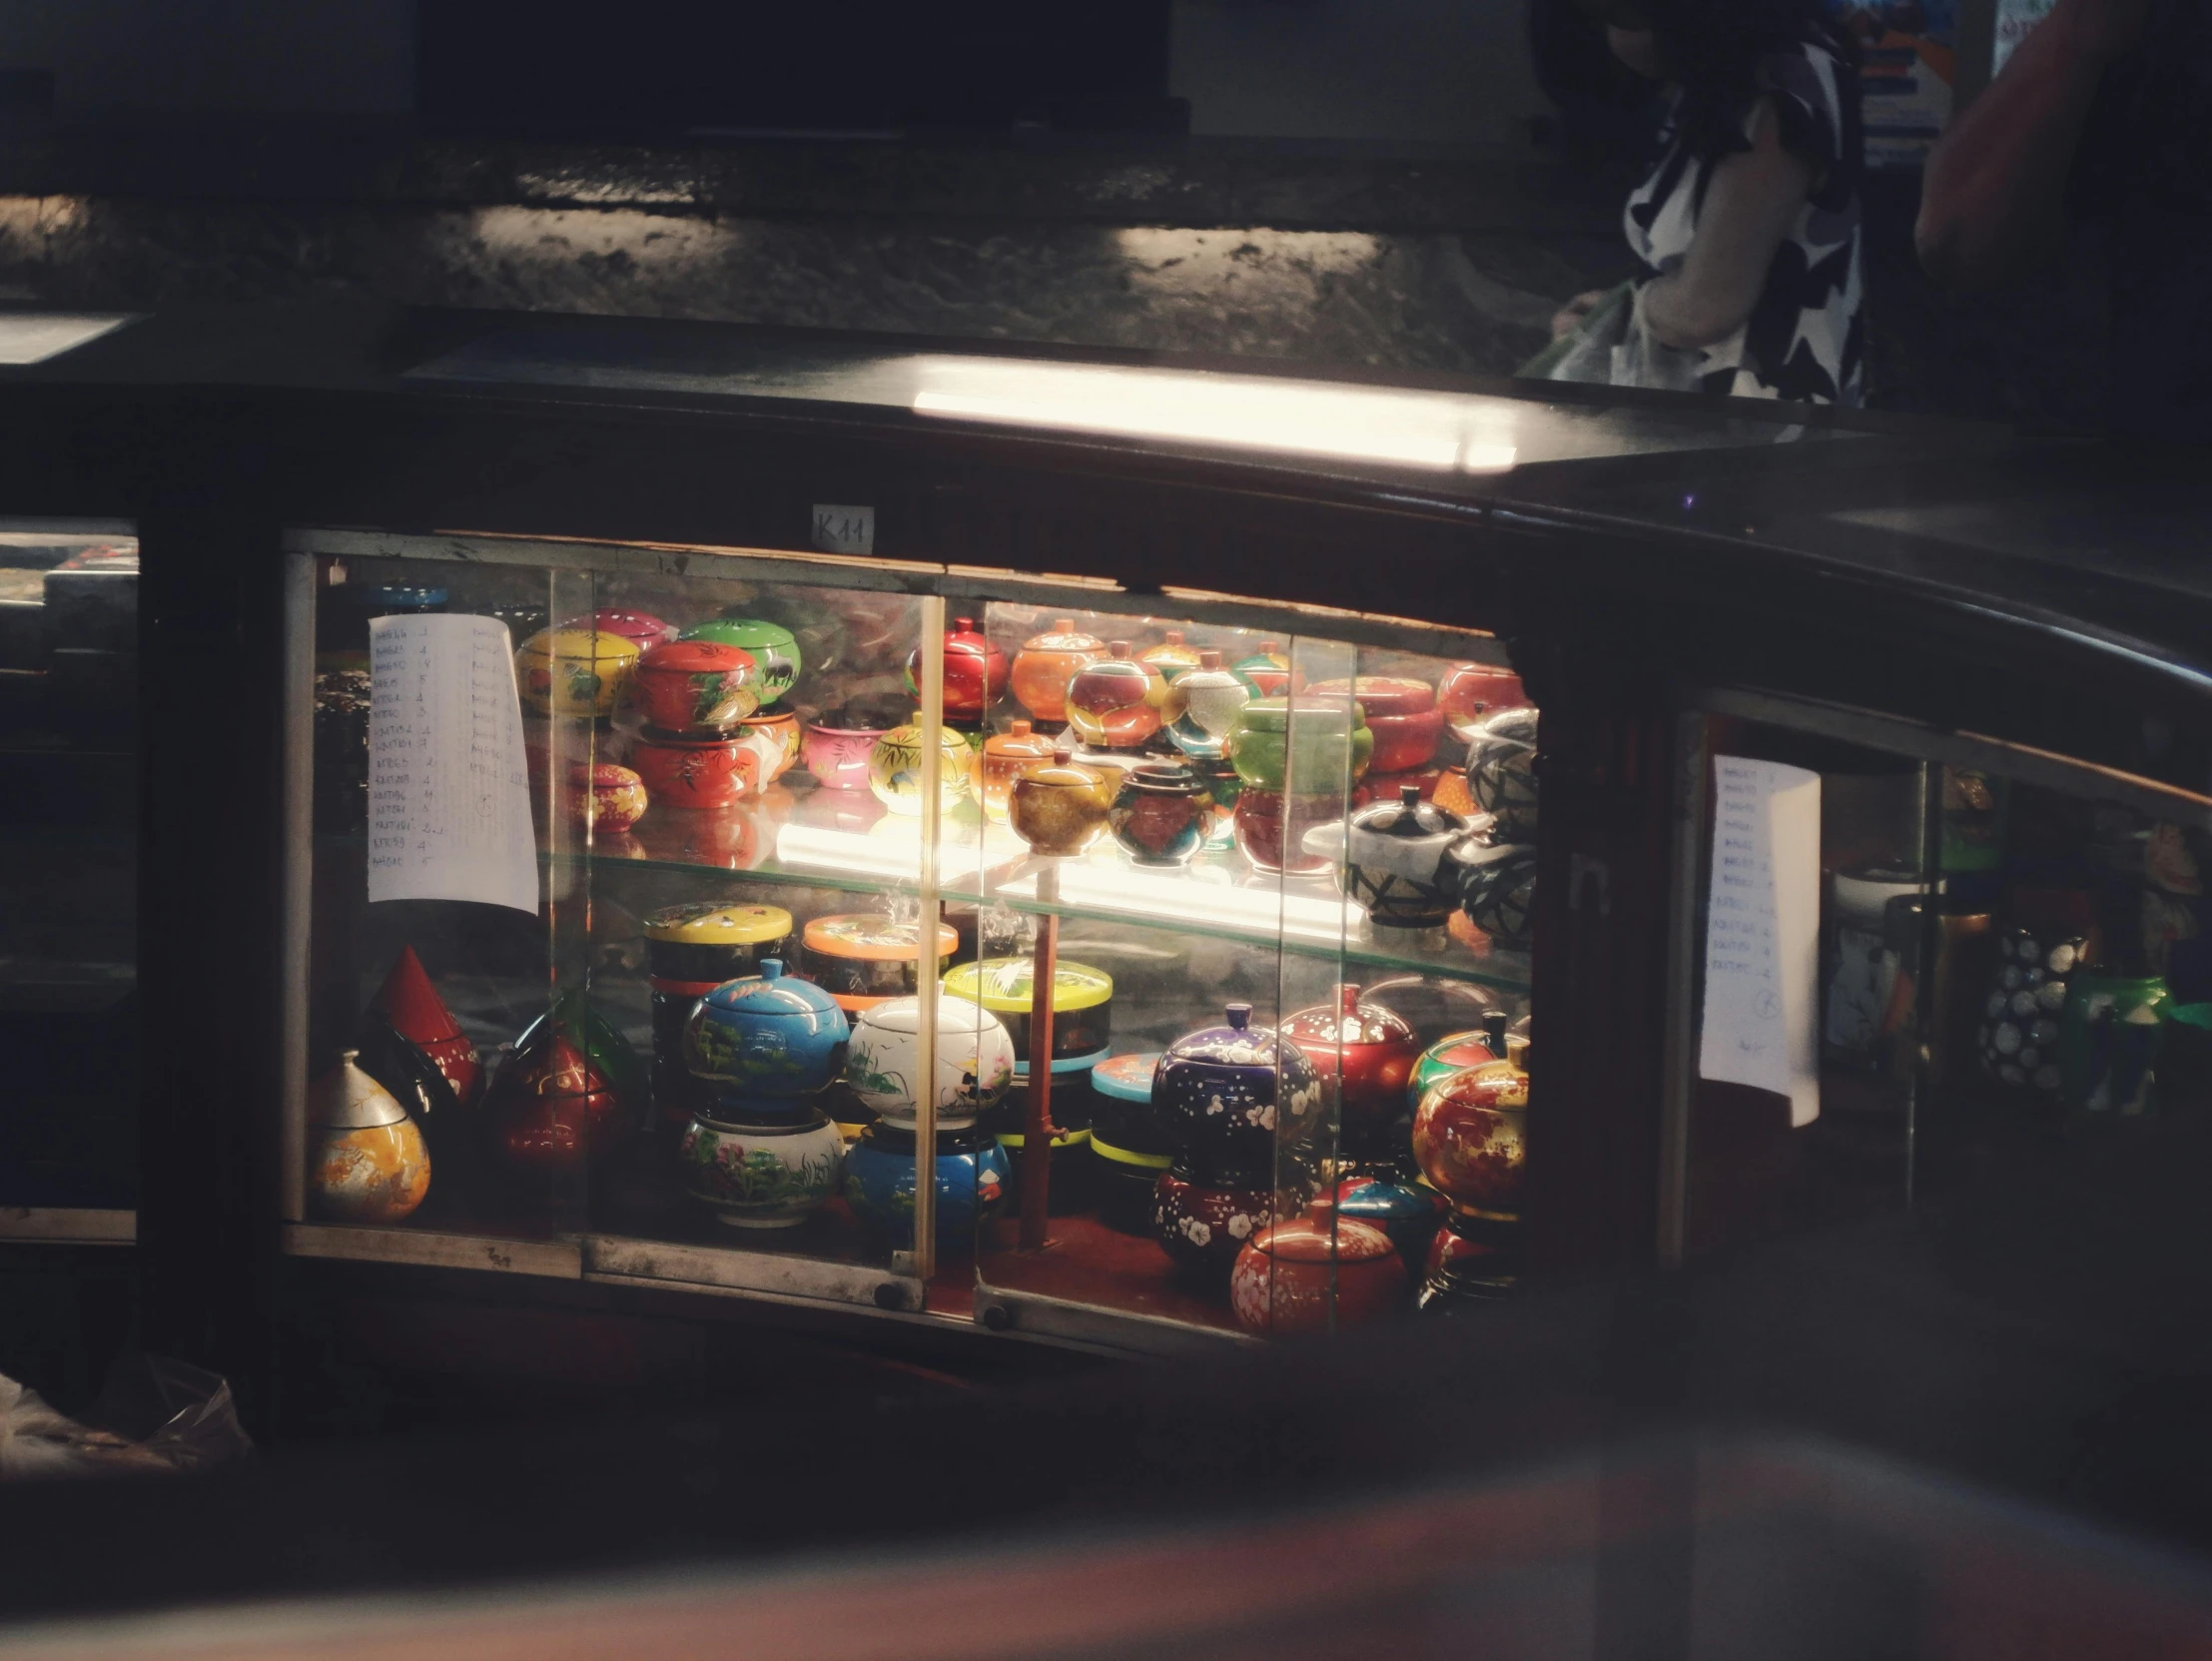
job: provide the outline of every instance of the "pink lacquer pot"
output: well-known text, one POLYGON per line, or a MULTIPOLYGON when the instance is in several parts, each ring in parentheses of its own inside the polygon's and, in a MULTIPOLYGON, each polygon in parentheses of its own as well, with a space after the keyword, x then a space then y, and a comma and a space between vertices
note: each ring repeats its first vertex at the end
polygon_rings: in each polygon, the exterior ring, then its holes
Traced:
POLYGON ((866 791, 869 787, 869 760, 882 729, 842 728, 809 724, 804 729, 800 762, 822 788, 866 791))

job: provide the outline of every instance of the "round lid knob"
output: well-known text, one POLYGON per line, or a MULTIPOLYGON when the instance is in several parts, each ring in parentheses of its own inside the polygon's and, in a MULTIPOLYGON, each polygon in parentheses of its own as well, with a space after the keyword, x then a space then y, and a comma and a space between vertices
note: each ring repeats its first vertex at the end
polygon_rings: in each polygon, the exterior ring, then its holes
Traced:
POLYGON ((760 977, 766 980, 780 979, 785 973, 785 965, 781 959, 771 958, 763 960, 759 966, 760 977))
POLYGON ((1253 1007, 1247 1003, 1229 1003, 1225 1009, 1227 1023, 1233 1030, 1242 1031, 1247 1029, 1253 1007))
POLYGON ((1016 719, 1011 722, 1009 728, 1009 735, 1015 737, 1024 737, 1029 735, 1033 729, 1032 722, 1026 719, 1016 719))
POLYGON ((1124 640, 1114 640, 1108 642, 1108 652, 1116 659, 1126 658, 1128 652, 1128 643, 1124 640))
POLYGON ((1218 670, 1221 664, 1221 654, 1216 650, 1206 649, 1199 652, 1199 668, 1207 670, 1218 670))
POLYGON ((1400 787, 1400 804, 1408 808, 1416 808, 1421 798, 1419 785, 1403 783, 1400 787))

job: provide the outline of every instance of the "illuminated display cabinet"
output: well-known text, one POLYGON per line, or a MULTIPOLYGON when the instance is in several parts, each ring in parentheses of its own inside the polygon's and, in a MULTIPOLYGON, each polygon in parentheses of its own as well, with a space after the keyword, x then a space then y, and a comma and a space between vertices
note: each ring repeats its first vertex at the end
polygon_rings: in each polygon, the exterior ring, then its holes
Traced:
POLYGON ((1545 1274, 1648 1263, 1984 1180, 2014 1152, 2080 1134, 2154 1135, 2202 1097, 2211 1029, 2202 586, 2163 559, 2194 498, 2150 459, 1753 406, 1492 388, 669 325, 382 313, 145 319, 9 381, 10 486, 40 507, 136 516, 161 623, 144 639, 150 699, 147 881, 165 916, 145 1045, 206 1063, 149 1080, 141 1238, 166 1242, 148 1316, 247 1349, 267 1322, 379 1352, 334 1311, 461 1306, 672 1322, 826 1323, 917 1346, 1021 1341, 1151 1352, 1472 1316, 1545 1274))

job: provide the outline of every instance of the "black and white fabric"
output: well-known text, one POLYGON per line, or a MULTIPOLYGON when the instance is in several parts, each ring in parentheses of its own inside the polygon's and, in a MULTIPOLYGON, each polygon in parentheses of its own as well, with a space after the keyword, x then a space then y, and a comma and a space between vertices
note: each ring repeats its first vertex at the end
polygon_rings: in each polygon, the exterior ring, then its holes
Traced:
POLYGON ((1754 87, 1726 150, 1698 155, 1672 130, 1664 134, 1660 164, 1627 202, 1624 230, 1640 266, 1637 291, 1680 266, 1692 245, 1714 166, 1728 153, 1749 150, 1762 105, 1772 101, 1783 146, 1814 167, 1814 188, 1776 254, 1751 317, 1738 333, 1702 349, 1675 351, 1652 342, 1636 319, 1614 361, 1614 384, 1684 388, 1717 395, 1856 406, 1863 386, 1860 136, 1854 80, 1848 67, 1828 47, 1810 40, 1793 50, 1768 54, 1757 65, 1754 87))

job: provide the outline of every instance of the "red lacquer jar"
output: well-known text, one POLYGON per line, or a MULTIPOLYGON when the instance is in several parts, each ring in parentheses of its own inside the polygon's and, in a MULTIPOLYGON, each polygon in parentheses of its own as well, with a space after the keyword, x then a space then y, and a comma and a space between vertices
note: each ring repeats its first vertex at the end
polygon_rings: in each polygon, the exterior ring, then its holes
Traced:
POLYGON ((1069 683, 1080 669, 1106 655, 1106 645, 1095 636, 1077 630, 1072 619, 1062 618, 1055 621, 1053 628, 1030 638, 1013 661, 1011 678, 1014 695, 1038 722, 1056 726, 1067 719, 1066 700, 1069 683))
POLYGON ((1331 862, 1327 856, 1306 853, 1303 846, 1306 832, 1322 825, 1340 822, 1343 810, 1341 799, 1331 795, 1287 794, 1245 787, 1238 796, 1232 816, 1235 844, 1257 872, 1304 875, 1328 871, 1331 862))
POLYGON ((753 655, 739 647, 709 640, 676 640, 653 645, 645 651, 632 677, 631 696, 648 723, 668 731, 696 735, 718 735, 754 712, 760 703, 757 670, 753 655))
POLYGON ((1359 676, 1349 681, 1340 679, 1316 684, 1308 692, 1317 697, 1350 695, 1365 713, 1367 724, 1375 738, 1368 770, 1370 774, 1396 774, 1424 768, 1434 760, 1444 721, 1434 685, 1418 679, 1387 676, 1359 676))
MULTIPOLYGON (((952 720, 982 720, 1005 693, 1009 679, 1009 664, 1003 652, 975 627, 973 619, 962 617, 947 632, 944 644, 944 686, 943 717, 952 720)), ((921 668, 919 648, 907 660, 908 687, 919 699, 921 668)))
POLYGON ((1332 1301, 1336 1328, 1367 1324, 1399 1312, 1406 1303, 1407 1274, 1396 1247, 1381 1230, 1351 1219, 1301 1216, 1260 1232, 1239 1253, 1230 1276, 1231 1307, 1239 1324, 1249 1331, 1276 1335, 1329 1332, 1332 1301))
POLYGON ((1278 1031, 1295 1042, 1325 1082, 1336 1079, 1343 1123, 1349 1133, 1357 1122, 1388 1122, 1403 1116, 1408 1079, 1422 1049, 1414 1030, 1388 1007, 1361 1001, 1358 985, 1339 985, 1333 1001, 1294 1013, 1282 1021, 1278 1031))
POLYGON ((1456 726, 1464 726, 1499 710, 1527 706, 1529 701, 1519 675, 1508 667, 1464 661, 1449 668, 1438 689, 1437 704, 1445 718, 1456 726))
POLYGON ((576 764, 570 769, 568 806, 571 817, 603 836, 614 836, 627 831, 643 817, 649 802, 648 792, 637 771, 614 763, 576 764))
POLYGON ((648 727, 634 746, 630 760, 653 800, 666 806, 685 809, 724 807, 758 791, 760 755, 733 737, 693 737, 648 727))

